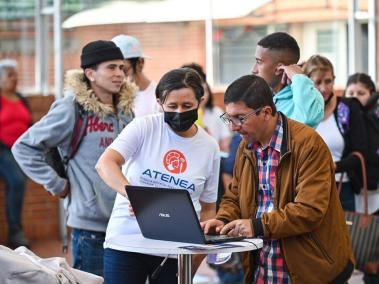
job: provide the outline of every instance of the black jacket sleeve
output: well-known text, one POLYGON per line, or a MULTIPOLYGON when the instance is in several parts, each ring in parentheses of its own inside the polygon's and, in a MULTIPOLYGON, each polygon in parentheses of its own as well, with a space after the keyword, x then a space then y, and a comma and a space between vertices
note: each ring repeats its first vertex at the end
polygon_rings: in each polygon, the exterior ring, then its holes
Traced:
POLYGON ((358 100, 354 98, 339 98, 339 103, 346 103, 350 109, 349 123, 347 131, 343 134, 345 145, 342 158, 339 162, 336 162, 336 172, 347 172, 354 187, 356 192, 358 191, 362 183, 362 177, 360 160, 355 156, 350 153, 357 151, 363 154, 364 158, 368 154, 366 153, 368 145, 367 144, 367 135, 362 108, 358 100))
POLYGON ((337 165, 336 172, 343 172, 360 168, 360 164, 359 159, 350 154, 354 151, 359 151, 366 157, 367 143, 367 135, 361 105, 357 99, 351 98, 353 99, 345 99, 341 102, 346 102, 349 107, 350 113, 348 129, 344 135, 345 146, 342 159, 335 164, 337 165))

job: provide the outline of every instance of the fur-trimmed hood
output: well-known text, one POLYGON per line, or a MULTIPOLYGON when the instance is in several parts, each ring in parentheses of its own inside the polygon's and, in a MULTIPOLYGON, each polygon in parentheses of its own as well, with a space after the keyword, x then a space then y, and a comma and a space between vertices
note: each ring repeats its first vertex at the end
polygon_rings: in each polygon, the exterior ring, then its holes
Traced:
MULTIPOLYGON (((75 99, 79 104, 83 106, 84 110, 91 112, 102 117, 114 113, 111 107, 106 105, 99 100, 92 89, 89 88, 85 80, 84 75, 84 71, 77 69, 67 71, 65 78, 65 85, 64 89, 67 90, 73 91, 75 95, 75 99)), ((125 80, 122 85, 121 89, 118 95, 118 101, 117 108, 127 114, 132 111, 134 100, 137 90, 137 86, 130 82, 125 80)))

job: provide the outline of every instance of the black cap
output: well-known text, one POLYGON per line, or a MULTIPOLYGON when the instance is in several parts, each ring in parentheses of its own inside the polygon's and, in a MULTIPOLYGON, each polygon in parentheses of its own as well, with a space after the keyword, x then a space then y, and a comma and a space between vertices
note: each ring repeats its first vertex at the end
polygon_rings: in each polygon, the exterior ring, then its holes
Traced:
POLYGON ((83 47, 81 57, 81 68, 86 68, 93 65, 112 60, 124 59, 123 55, 120 49, 116 45, 115 43, 111 41, 98 40, 89 43, 83 47))

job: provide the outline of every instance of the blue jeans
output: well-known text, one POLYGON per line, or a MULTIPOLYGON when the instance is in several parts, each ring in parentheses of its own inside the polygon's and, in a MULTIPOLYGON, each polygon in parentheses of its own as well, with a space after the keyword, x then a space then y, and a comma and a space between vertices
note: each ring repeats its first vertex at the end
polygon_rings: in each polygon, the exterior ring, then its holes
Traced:
POLYGON ((244 279, 244 274, 242 268, 242 262, 241 255, 238 253, 233 253, 230 258, 226 263, 219 265, 213 265, 215 268, 221 284, 242 284, 244 279))
POLYGON ((242 284, 244 279, 244 275, 242 270, 236 271, 235 273, 223 271, 219 269, 217 269, 217 274, 219 278, 221 284, 242 284))
POLYGON ((79 229, 73 228, 71 233, 72 243, 72 266, 77 269, 87 272, 95 274, 99 276, 103 276, 103 258, 104 252, 103 245, 105 238, 105 232, 97 232, 79 229))
POLYGON ((161 270, 157 276, 157 279, 151 279, 151 276, 158 266, 160 265, 164 258, 160 257, 136 253, 120 251, 107 248, 104 253, 104 276, 105 284, 120 284, 124 283, 145 284, 148 277, 149 279, 149 284, 177 284, 177 276, 176 278, 178 264, 176 259, 167 259, 161 270))
POLYGON ((26 186, 26 177, 18 165, 13 156, 10 149, 0 144, 0 178, 4 180, 5 184, 5 191, 6 198, 5 202, 7 219, 9 230, 10 232, 20 230, 21 228, 21 217, 24 195, 25 190, 26 186))
POLYGON ((344 211, 349 211, 354 212, 355 210, 355 196, 351 186, 350 182, 343 182, 342 185, 340 195, 340 200, 342 207, 344 211))

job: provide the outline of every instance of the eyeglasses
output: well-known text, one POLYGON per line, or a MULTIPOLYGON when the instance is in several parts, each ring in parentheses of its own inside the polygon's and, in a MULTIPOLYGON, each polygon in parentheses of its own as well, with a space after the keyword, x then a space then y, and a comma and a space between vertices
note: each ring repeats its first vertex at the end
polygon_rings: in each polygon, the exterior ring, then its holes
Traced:
POLYGON ((249 116, 253 115, 257 115, 262 108, 259 108, 247 114, 242 117, 232 117, 227 114, 228 113, 223 113, 220 117, 223 122, 228 125, 232 123, 237 126, 242 126, 242 125, 246 120, 249 116))

